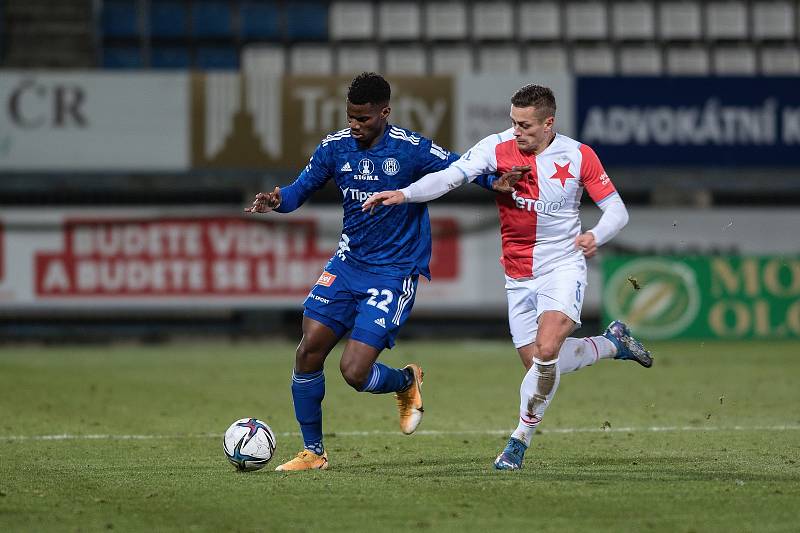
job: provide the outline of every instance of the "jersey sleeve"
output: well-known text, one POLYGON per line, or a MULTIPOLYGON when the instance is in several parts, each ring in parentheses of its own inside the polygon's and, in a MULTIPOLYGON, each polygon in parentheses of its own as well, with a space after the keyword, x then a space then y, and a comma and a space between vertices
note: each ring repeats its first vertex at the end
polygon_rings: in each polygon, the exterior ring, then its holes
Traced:
POLYGON ((480 175, 492 173, 497 170, 494 152, 495 141, 494 136, 490 136, 480 142, 460 157, 456 159, 452 153, 447 160, 454 160, 450 165, 432 173, 428 173, 409 186, 401 190, 407 201, 412 202, 426 202, 437 198, 449 191, 473 180, 480 175))
POLYGON ((441 147, 429 139, 423 138, 420 143, 417 156, 419 164, 417 168, 417 177, 442 170, 448 167, 459 158, 458 154, 452 153, 441 147))
POLYGON ((605 171, 598 157, 592 148, 586 145, 581 145, 579 149, 582 156, 580 175, 583 185, 587 192, 594 202, 598 204, 617 191, 605 171))
POLYGON ((332 158, 330 147, 320 144, 311 157, 308 164, 293 183, 280 189, 281 195, 281 203, 275 211, 285 213, 293 211, 302 205, 315 191, 320 189, 333 175, 331 162, 332 158))
POLYGON ((481 140, 460 157, 453 165, 461 171, 468 181, 472 181, 478 176, 495 173, 497 170, 497 165, 495 149, 497 145, 499 137, 496 133, 481 140))
POLYGON ((494 192, 492 185, 499 177, 495 174, 483 174, 474 179, 473 183, 481 187, 490 191, 494 192))

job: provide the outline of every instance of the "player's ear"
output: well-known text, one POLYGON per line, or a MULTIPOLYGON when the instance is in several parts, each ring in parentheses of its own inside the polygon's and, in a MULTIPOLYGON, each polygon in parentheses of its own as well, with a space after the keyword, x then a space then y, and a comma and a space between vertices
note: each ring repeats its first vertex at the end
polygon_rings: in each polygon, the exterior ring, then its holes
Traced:
POLYGON ((546 132, 547 131, 551 131, 553 128, 555 120, 555 116, 551 116, 546 118, 544 122, 546 132))
POLYGON ((381 115, 380 115, 382 119, 387 119, 389 116, 391 112, 391 107, 387 105, 388 106, 383 107, 381 111, 381 115))

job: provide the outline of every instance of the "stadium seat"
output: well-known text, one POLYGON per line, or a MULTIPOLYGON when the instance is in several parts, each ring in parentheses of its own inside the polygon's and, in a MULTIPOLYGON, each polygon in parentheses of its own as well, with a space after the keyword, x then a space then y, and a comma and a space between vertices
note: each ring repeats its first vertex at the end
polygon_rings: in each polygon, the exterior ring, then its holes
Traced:
POLYGON ((151 50, 151 67, 162 69, 186 69, 192 66, 190 50, 184 47, 166 47, 154 46, 151 50))
POLYGON ((379 27, 378 38, 385 40, 406 40, 415 41, 419 40, 421 33, 420 11, 419 6, 416 2, 397 2, 389 1, 380 3, 379 12, 379 27))
POLYGON ((717 48, 712 53, 713 73, 717 75, 746 75, 751 76, 756 74, 756 55, 753 48, 742 46, 729 46, 717 48))
POLYGON ((704 47, 696 46, 685 47, 671 47, 667 48, 666 65, 667 73, 671 75, 686 75, 707 76, 710 70, 708 52, 704 47))
POLYGON ((290 66, 292 74, 309 75, 329 75, 333 74, 333 62, 332 53, 330 47, 325 45, 309 45, 302 44, 293 46, 290 52, 290 66))
POLYGON ((496 2, 477 2, 473 5, 472 32, 473 36, 478 39, 510 40, 515 38, 514 32, 515 26, 513 16, 513 10, 512 5, 508 2, 496 2))
POLYGON ((233 46, 215 46, 213 47, 200 47, 196 49, 195 67, 202 69, 223 69, 230 70, 239 68, 239 55, 237 49, 233 46))
POLYGON ((364 1, 352 2, 343 1, 345 2, 333 2, 330 8, 330 34, 332 40, 367 40, 373 38, 375 29, 373 7, 371 2, 364 1))
POLYGON ((372 71, 377 72, 381 70, 380 65, 380 60, 377 48, 370 44, 363 45, 341 46, 337 51, 337 70, 339 74, 344 74, 348 75, 355 74, 365 71, 372 71))
POLYGON ((240 34, 244 40, 276 40, 281 38, 280 21, 280 11, 279 13, 277 2, 272 0, 264 1, 246 1, 241 2, 240 11, 240 34))
POLYGON ((118 38, 135 37, 139 36, 139 11, 135 0, 111 0, 102 4, 103 8, 102 15, 103 33, 105 37, 114 37, 118 38))
POLYGON ((558 2, 549 2, 522 3, 519 7, 519 25, 518 32, 521 39, 534 40, 556 40, 561 38, 561 10, 558 2))
POLYGON ((144 66, 140 48, 136 47, 105 47, 103 50, 103 68, 117 68, 121 69, 134 68, 140 68, 144 66))
POLYGON ((531 73, 546 72, 568 72, 569 68, 569 60, 567 51, 564 46, 555 45, 551 46, 532 46, 527 49, 526 54, 526 71, 531 73))
POLYGON ((478 49, 478 72, 483 73, 491 73, 514 74, 521 72, 521 60, 518 46, 483 46, 478 49))
POLYGON ((387 74, 394 75, 418 75, 423 76, 427 74, 427 57, 426 50, 420 47, 413 47, 406 46, 402 47, 391 47, 386 49, 385 54, 385 67, 387 74))
POLYGON ((602 40, 607 38, 608 34, 608 27, 607 12, 605 4, 598 1, 593 1, 589 2, 570 2, 566 8, 566 38, 573 40, 602 40))
POLYGON ((440 75, 464 73, 471 73, 473 70, 473 53, 470 47, 464 45, 440 46, 433 49, 431 59, 431 66, 432 74, 436 75, 440 75))
POLYGON ((241 54, 241 59, 242 67, 245 72, 252 73, 279 75, 285 74, 285 52, 283 47, 278 45, 255 45, 249 45, 244 47, 241 54))
POLYGON ((184 2, 178 1, 158 1, 150 3, 150 28, 152 37, 183 37, 187 35, 188 31, 188 15, 187 6, 184 2))
POLYGON ((753 7, 753 38, 761 40, 767 40, 774 39, 781 40, 794 38, 796 33, 796 23, 797 17, 793 6, 793 2, 782 1, 778 2, 757 2, 753 7))
POLYGON ((192 22, 192 32, 193 36, 203 38, 207 37, 213 38, 233 36, 231 7, 228 2, 204 0, 206 1, 193 1, 191 14, 192 22))
POLYGON ((321 41, 328 40, 328 2, 324 1, 309 1, 293 0, 290 2, 286 2, 286 27, 287 37, 294 40, 309 41, 321 41))
POLYGON ((631 76, 642 76, 661 75, 663 71, 663 59, 661 50, 655 46, 629 46, 621 49, 619 56, 619 70, 622 75, 631 76))
POLYGON ((713 40, 736 39, 745 39, 748 35, 748 20, 747 7, 744 2, 736 1, 726 1, 724 2, 713 2, 707 5, 706 10, 706 37, 713 40))
POLYGON ((574 73, 578 75, 592 75, 609 76, 615 74, 615 58, 613 49, 606 45, 599 45, 595 46, 579 46, 573 49, 572 62, 574 73))
POLYGON ((761 73, 765 75, 780 76, 788 76, 800 74, 800 49, 788 46, 779 48, 763 48, 761 51, 761 73))
POLYGON ((652 41, 655 37, 655 17, 653 4, 649 2, 639 1, 633 2, 614 2, 612 9, 612 33, 614 38, 618 40, 643 40, 652 41))
POLYGON ((697 40, 701 39, 701 13, 699 5, 695 2, 687 2, 665 2, 659 5, 660 37, 666 40, 697 40))
POLYGON ((436 40, 462 40, 467 38, 467 13, 466 6, 460 2, 444 2, 436 1, 434 2, 425 3, 425 34, 429 39, 436 40))

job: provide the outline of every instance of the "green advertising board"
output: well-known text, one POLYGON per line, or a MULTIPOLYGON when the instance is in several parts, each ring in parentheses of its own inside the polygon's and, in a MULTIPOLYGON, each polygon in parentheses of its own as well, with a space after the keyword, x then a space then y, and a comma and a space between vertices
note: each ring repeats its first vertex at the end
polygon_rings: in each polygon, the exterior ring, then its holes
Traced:
POLYGON ((629 324, 639 337, 656 339, 681 338, 734 338, 779 339, 800 338, 800 256, 609 256, 602 260, 603 275, 602 304, 604 320, 620 319, 629 324))

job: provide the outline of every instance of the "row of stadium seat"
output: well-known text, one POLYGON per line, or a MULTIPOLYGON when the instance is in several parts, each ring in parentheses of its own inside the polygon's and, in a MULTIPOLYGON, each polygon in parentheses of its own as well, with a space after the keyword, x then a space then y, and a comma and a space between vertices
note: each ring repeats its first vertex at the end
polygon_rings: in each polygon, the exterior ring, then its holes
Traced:
POLYGON ((706 47, 702 46, 661 47, 653 45, 643 46, 565 46, 559 45, 525 46, 500 45, 486 46, 461 45, 428 47, 418 46, 326 45, 252 45, 244 48, 241 57, 236 47, 152 47, 149 61, 137 47, 106 47, 103 63, 107 68, 174 68, 237 69, 240 65, 249 70, 278 74, 308 74, 313 75, 346 74, 366 70, 375 70, 393 74, 410 74, 419 75, 470 72, 514 73, 519 72, 568 71, 586 75, 757 75, 800 75, 800 48, 777 46, 773 47, 733 46, 706 47))
POLYGON ((244 40, 254 39, 275 40, 284 38, 304 40, 324 40, 328 38, 327 14, 328 8, 327 3, 322 1, 293 1, 284 3, 272 0, 237 1, 197 0, 190 2, 183 0, 152 0, 147 5, 141 0, 105 0, 102 9, 102 33, 107 38, 134 38, 146 34, 153 38, 166 38, 170 39, 189 38, 231 39, 237 36, 244 40))
POLYGON ((284 41, 437 40, 447 41, 476 40, 588 41, 623 40, 643 41, 796 40, 800 7, 796 0, 652 1, 637 0, 523 1, 402 1, 245 0, 104 0, 101 31, 108 38, 133 38, 143 36, 154 38, 194 38, 284 41))

